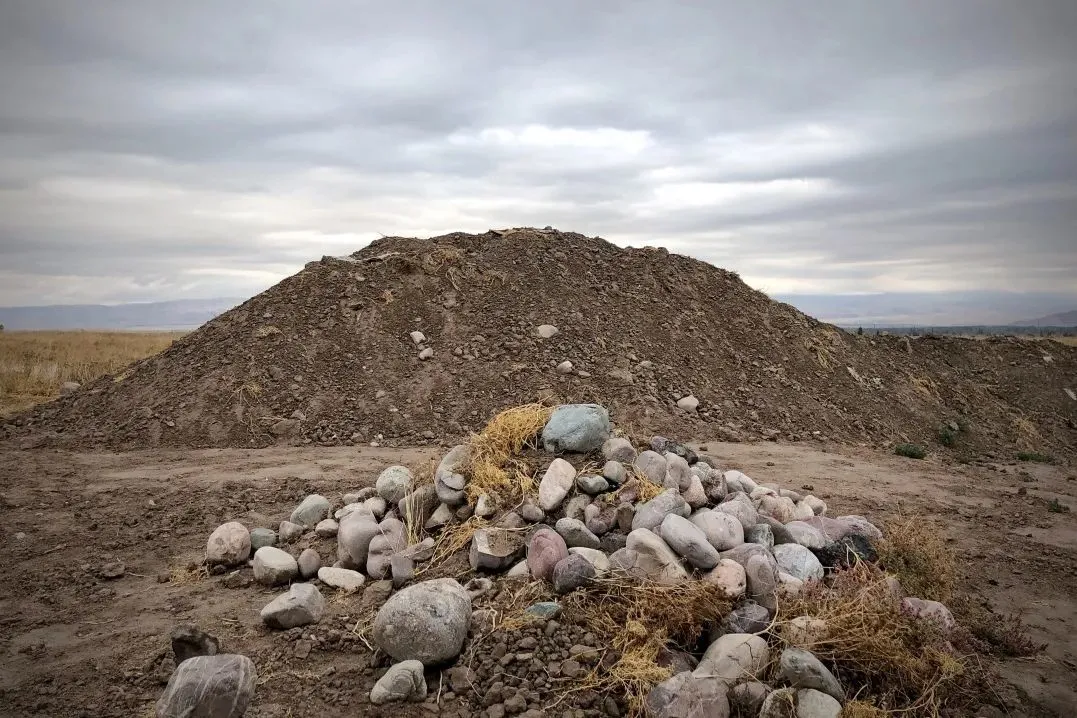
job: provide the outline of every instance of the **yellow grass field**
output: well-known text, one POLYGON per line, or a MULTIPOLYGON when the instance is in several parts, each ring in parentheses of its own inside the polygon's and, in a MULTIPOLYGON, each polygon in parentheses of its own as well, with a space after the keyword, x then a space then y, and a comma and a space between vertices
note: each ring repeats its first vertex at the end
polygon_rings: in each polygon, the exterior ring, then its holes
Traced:
POLYGON ((64 382, 73 381, 84 384, 104 374, 115 372, 134 361, 161 352, 186 332, 18 331, 1 331, 0 336, 0 415, 6 415, 57 397, 64 382))
POLYGON ((1071 346, 1077 346, 1077 336, 1061 336, 1057 337, 1052 337, 1053 340, 1071 346))

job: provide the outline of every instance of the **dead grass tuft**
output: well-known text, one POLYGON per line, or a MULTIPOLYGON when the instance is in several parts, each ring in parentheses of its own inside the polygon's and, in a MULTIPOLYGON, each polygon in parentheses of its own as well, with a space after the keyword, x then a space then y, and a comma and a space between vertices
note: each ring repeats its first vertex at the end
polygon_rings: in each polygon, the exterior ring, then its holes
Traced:
POLYGON ((536 403, 505 409, 495 416, 480 433, 472 435, 469 443, 471 448, 470 460, 464 470, 469 479, 467 490, 469 498, 474 502, 483 493, 500 496, 503 501, 513 503, 535 490, 535 478, 526 463, 515 458, 526 448, 534 448, 536 438, 549 419, 554 407, 536 403))
POLYGON ((207 566, 201 564, 196 566, 174 566, 170 568, 169 575, 169 583, 176 585, 187 585, 199 582, 209 578, 209 571, 207 566))
POLYGON ((1034 642, 1018 614, 1001 614, 995 611, 985 599, 965 594, 958 594, 952 598, 948 605, 963 632, 968 634, 966 642, 970 644, 969 648, 979 653, 1005 657, 1026 657, 1034 655, 1044 650, 1046 646, 1034 642))
POLYGON ((877 707, 872 703, 860 700, 853 700, 846 703, 841 712, 841 718, 886 718, 891 714, 877 707))
POLYGON ((470 544, 472 537, 477 530, 489 526, 489 522, 477 516, 473 516, 461 523, 447 526, 441 531, 436 540, 432 557, 422 569, 416 571, 416 576, 438 567, 470 544))
POLYGON ((960 707, 983 689, 986 679, 983 669, 952 651, 933 623, 917 620, 903 614, 886 581, 886 574, 875 567, 863 563, 834 575, 830 585, 809 586, 781 607, 780 626, 791 617, 807 615, 827 622, 826 635, 805 647, 830 666, 846 685, 864 686, 860 698, 866 705, 912 717, 936 716, 943 707, 960 707))
POLYGON ((955 581, 956 565, 953 553, 940 529, 934 524, 922 518, 901 517, 888 523, 885 538, 877 544, 880 566, 897 577, 904 591, 909 595, 946 603, 951 597, 955 581))
POLYGON ((611 667, 594 670, 569 690, 593 690, 605 694, 622 696, 628 701, 632 715, 642 715, 647 694, 653 686, 671 677, 671 671, 656 664, 658 653, 670 640, 686 645, 695 645, 706 625, 728 614, 733 605, 717 585, 699 581, 668 585, 619 577, 607 577, 596 581, 587 588, 570 594, 562 600, 567 615, 604 640, 616 658, 611 667))
POLYGON ((638 496, 637 501, 642 502, 650 501, 666 490, 665 486, 653 482, 641 471, 634 466, 627 466, 629 478, 617 493, 618 495, 623 491, 630 490, 634 490, 638 496), (635 485, 632 484, 632 480, 635 480, 635 485))

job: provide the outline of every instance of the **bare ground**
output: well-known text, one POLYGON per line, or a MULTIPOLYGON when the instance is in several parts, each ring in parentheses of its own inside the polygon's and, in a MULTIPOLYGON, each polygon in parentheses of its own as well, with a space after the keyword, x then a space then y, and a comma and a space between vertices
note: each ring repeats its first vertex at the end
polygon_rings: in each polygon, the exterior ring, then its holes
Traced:
MULTIPOLYGON (((252 656, 261 680, 248 717, 383 715, 366 701, 376 666, 356 626, 362 595, 330 597, 327 617, 312 630, 268 632, 256 614, 275 592, 240 583, 244 575, 211 577, 184 568, 199 561, 209 532, 226 519, 273 528, 307 492, 318 491, 338 502, 342 493, 369 485, 384 466, 399 462, 417 468, 440 455, 442 449, 309 448, 150 451, 115 454, 0 450, 0 524, 3 528, 0 562, 6 579, 0 586, 0 716, 149 716, 171 668, 167 634, 177 622, 192 621, 220 638, 224 650, 252 656), (98 576, 102 566, 115 559, 125 563, 126 575, 113 581, 98 576)), ((708 443, 708 451, 762 482, 774 481, 794 489, 809 485, 837 514, 861 513, 880 523, 901 513, 939 519, 960 559, 963 587, 978 590, 1004 611, 1021 611, 1034 639, 1049 646, 1038 658, 1004 661, 998 694, 1013 716, 1073 716, 1077 708, 1077 473, 1064 466, 1022 464, 946 465, 857 449, 805 445, 708 443), (1074 509, 1063 514, 1047 510, 1050 498, 1074 509)), ((393 707, 383 714, 398 717, 435 715, 432 705, 393 707)), ((463 703, 442 700, 440 715, 469 715, 463 703)), ((333 539, 313 543, 329 561, 336 550, 333 539)), ((432 677, 431 696, 449 690, 432 677)))

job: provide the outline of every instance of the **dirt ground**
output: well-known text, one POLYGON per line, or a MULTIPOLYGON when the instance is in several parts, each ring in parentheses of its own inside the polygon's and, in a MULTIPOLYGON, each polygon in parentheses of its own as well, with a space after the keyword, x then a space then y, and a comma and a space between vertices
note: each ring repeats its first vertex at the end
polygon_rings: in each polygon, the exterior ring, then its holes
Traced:
MULTIPOLYGON (((370 652, 354 630, 363 595, 330 597, 327 615, 318 626, 281 633, 265 630, 257 613, 277 592, 246 584, 250 571, 211 577, 184 568, 200 560, 207 536, 219 523, 236 518, 248 525, 275 527, 307 493, 317 491, 338 503, 343 492, 370 485, 382 467, 398 462, 416 468, 439 456, 444 449, 314 448, 162 450, 116 454, 0 450, 0 563, 6 579, 0 586, 0 716, 148 716, 172 668, 167 635, 176 623, 190 621, 220 638, 223 650, 250 655, 257 667, 260 685, 247 715, 253 718, 383 715, 366 701, 374 676, 370 652), (99 575, 107 563, 122 560, 127 573, 112 581, 99 575)), ((775 481, 794 489, 808 486, 829 504, 831 514, 861 513, 881 524, 898 513, 939 519, 959 556, 964 587, 977 589, 1004 611, 1021 611, 1035 640, 1050 645, 1040 658, 1004 661, 998 693, 1012 716, 1072 716, 1077 714, 1077 473, 1072 468, 1037 464, 947 465, 828 445, 704 443, 710 452, 762 482, 775 481), (1061 514, 1047 510, 1050 498, 1074 509, 1061 514)), ((468 715, 452 700, 385 710, 394 716, 468 715)), ((324 559, 333 559, 335 540, 314 541, 324 559)), ((449 690, 433 677, 432 696, 449 690)))

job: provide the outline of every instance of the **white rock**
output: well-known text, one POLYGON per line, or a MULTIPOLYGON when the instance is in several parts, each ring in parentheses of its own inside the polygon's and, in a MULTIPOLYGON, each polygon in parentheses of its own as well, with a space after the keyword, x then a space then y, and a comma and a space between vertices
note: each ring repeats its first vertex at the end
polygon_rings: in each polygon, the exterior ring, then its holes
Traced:
POLYGON ((689 580, 689 576, 675 552, 657 535, 649 530, 640 528, 632 531, 627 537, 626 548, 636 553, 636 567, 643 571, 652 580, 664 585, 676 584, 689 580))
POLYGON ((488 494, 484 493, 479 496, 475 506, 475 515, 481 518, 491 518, 496 512, 496 504, 488 494))
POLYGON ((809 549, 821 549, 830 542, 822 531, 802 521, 792 521, 785 524, 785 527, 796 543, 809 549))
POLYGON ((757 510, 750 500, 743 494, 738 493, 733 495, 733 497, 720 504, 715 507, 715 511, 726 513, 735 517, 741 522, 743 530, 747 531, 755 526, 759 519, 757 510))
POLYGON ((318 537, 325 538, 331 538, 336 536, 338 531, 338 522, 333 519, 324 519, 315 526, 315 533, 318 537))
POLYGON ((825 502, 813 495, 809 495, 802 498, 802 503, 812 508, 813 512, 816 516, 824 516, 827 510, 827 506, 825 502))
POLYGON ((419 352, 418 357, 420 360, 425 361, 431 359, 434 355, 434 350, 428 346, 419 352))
POLYGON ((242 718, 256 690, 257 675, 253 662, 247 657, 234 654, 219 654, 194 656, 183 661, 175 668, 162 695, 156 703, 154 715, 160 718, 176 718, 190 716, 211 716, 215 718, 242 718))
POLYGON ((624 464, 634 462, 637 456, 637 452, 628 439, 617 437, 612 437, 605 442, 602 448, 603 457, 608 461, 613 461, 624 464))
POLYGON ((574 553, 583 556, 595 569, 596 577, 600 577, 608 573, 610 569, 610 564, 608 556, 600 550, 576 546, 568 549, 569 553, 574 553))
POLYGON ((668 464, 666 460, 662 455, 650 450, 646 450, 638 455, 634 462, 634 467, 646 476, 647 479, 656 484, 663 485, 668 471, 668 464))
POLYGON ((674 514, 680 515, 687 506, 683 498, 675 489, 668 489, 651 500, 637 506, 632 522, 632 529, 641 529, 655 530, 660 526, 667 515, 674 514))
POLYGON ((370 544, 373 537, 379 533, 379 525, 373 515, 366 511, 357 511, 343 517, 339 523, 337 539, 338 549, 338 558, 344 568, 361 569, 366 567, 370 544))
POLYGON ((404 550, 407 546, 406 530, 402 522, 394 518, 386 518, 379 524, 377 533, 371 539, 368 549, 366 565, 366 572, 373 580, 382 580, 390 577, 391 561, 393 555, 404 550))
POLYGON ((696 412, 700 401, 694 396, 690 395, 681 398, 677 402, 677 406, 681 409, 687 412, 692 413, 696 412))
POLYGON ((708 500, 704 486, 699 476, 693 474, 688 489, 683 492, 683 497, 689 506, 693 509, 699 509, 707 506, 708 500))
POLYGON ((350 593, 356 591, 364 585, 365 578, 362 574, 356 571, 348 569, 331 567, 322 567, 317 571, 317 576, 320 581, 328 586, 342 590, 350 593))
POLYGON ((778 576, 778 586, 777 590, 778 594, 790 597, 797 596, 802 590, 804 585, 803 581, 783 571, 779 571, 778 576))
POLYGON ((796 515, 796 504, 790 499, 785 497, 773 496, 763 496, 760 500, 758 511, 762 514, 769 516, 784 524, 794 520, 796 515))
POLYGON ((739 491, 749 495, 758 486, 757 483, 745 474, 736 470, 729 470, 724 472, 724 477, 726 481, 729 492, 739 491))
POLYGON ((723 551, 731 549, 744 543, 745 538, 743 525, 737 517, 729 513, 717 511, 704 510, 692 516, 691 521, 702 530, 708 541, 716 550, 723 551))
POLYGON ((444 578, 420 582, 396 592, 380 608, 374 622, 373 637, 379 648, 397 661, 417 660, 428 666, 450 661, 459 655, 467 635, 471 620, 471 597, 455 579, 444 578))
POLYGON ((419 345, 426 341, 426 336, 420 331, 416 330, 410 332, 409 336, 415 345, 419 345))
POLYGON ((290 521, 305 528, 311 528, 327 516, 332 506, 326 497, 316 494, 312 494, 307 496, 291 514, 290 521))
POLYGON ((709 543, 705 534, 700 528, 684 517, 673 514, 665 516, 660 528, 659 534, 666 544, 696 568, 707 570, 713 568, 719 564, 720 558, 718 551, 709 543))
POLYGON ((732 633, 721 636, 709 646, 694 672, 695 675, 719 677, 731 685, 739 681, 752 678, 763 671, 769 661, 769 650, 766 639, 756 635, 732 633))
POLYGON ((379 496, 388 504, 395 505, 405 496, 414 481, 414 477, 411 471, 405 466, 395 465, 385 469, 379 474, 375 485, 379 496))
POLYGON ((518 562, 523 556, 527 547, 526 541, 523 533, 506 529, 492 528, 482 528, 474 532, 469 551, 469 559, 472 569, 498 572, 505 571, 518 562))
POLYGON ((269 586, 286 584, 299 576, 299 568, 296 559, 286 552, 276 547, 264 546, 255 553, 253 564, 254 579, 259 583, 269 586))
POLYGON ((802 689, 797 691, 797 711, 796 718, 840 718, 842 711, 841 703, 830 695, 813 689, 802 689))
POLYGON ((813 580, 822 580, 824 573, 823 567, 816 556, 808 549, 798 544, 781 544, 774 547, 773 554, 780 570, 785 572, 805 582, 813 580))
POLYGON ((570 463, 563 459, 557 457, 548 468, 540 483, 538 501, 540 508, 548 512, 554 510, 559 507, 572 488, 576 475, 576 470, 570 463))
POLYGON ((538 336, 544 339, 548 339, 551 338, 559 333, 559 329, 555 326, 547 324, 537 326, 536 331, 538 336))
POLYGON ((424 674, 424 666, 420 661, 408 660, 393 665, 388 670, 375 684, 370 693, 370 702, 375 705, 381 705, 386 703, 407 701, 416 702, 424 700, 427 695, 427 686, 424 674))
POLYGON ((571 373, 573 369, 573 365, 571 361, 566 360, 557 365, 556 370, 559 373, 563 374, 567 374, 571 373))
POLYGON ((722 588, 730 599, 738 599, 746 593, 746 576, 744 568, 736 562, 729 559, 721 559, 718 565, 704 576, 703 579, 722 588))
POLYGON ((676 488, 680 491, 686 491, 690 487, 693 475, 687 461, 682 457, 671 452, 666 452, 663 457, 666 461, 667 469, 666 477, 664 477, 665 485, 671 488, 676 488))
POLYGON ((794 519, 801 521, 814 517, 816 515, 812 506, 802 500, 795 505, 794 519))
POLYGON ((206 563, 213 564, 235 565, 244 562, 249 558, 251 551, 251 544, 250 531, 242 524, 234 521, 223 524, 212 532, 207 542, 206 553, 206 563))
POLYGON ((309 583, 296 583, 291 585, 288 592, 277 597, 262 609, 259 616, 268 627, 284 630, 319 622, 324 613, 325 605, 324 598, 315 586, 309 583))

